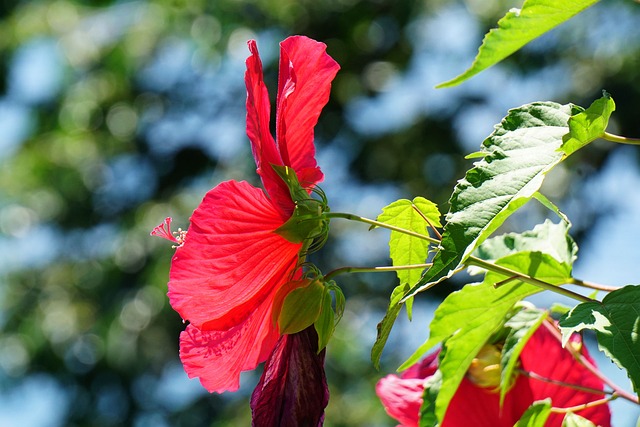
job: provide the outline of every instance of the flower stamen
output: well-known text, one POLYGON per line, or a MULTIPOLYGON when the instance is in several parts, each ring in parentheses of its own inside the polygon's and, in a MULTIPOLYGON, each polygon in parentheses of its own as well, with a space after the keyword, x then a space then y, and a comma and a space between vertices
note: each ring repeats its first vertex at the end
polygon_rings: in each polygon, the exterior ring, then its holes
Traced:
POLYGON ((175 249, 182 246, 184 243, 186 237, 187 231, 183 230, 179 228, 174 232, 171 231, 171 224, 172 218, 168 216, 162 223, 154 228, 150 233, 150 235, 160 237, 168 240, 178 244, 171 247, 175 249))

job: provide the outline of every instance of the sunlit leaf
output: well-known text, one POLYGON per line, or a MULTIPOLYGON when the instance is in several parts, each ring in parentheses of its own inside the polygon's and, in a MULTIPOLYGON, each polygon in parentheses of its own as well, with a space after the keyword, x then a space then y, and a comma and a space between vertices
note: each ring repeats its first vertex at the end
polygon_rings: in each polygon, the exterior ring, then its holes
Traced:
POLYGON ((502 405, 507 392, 512 384, 515 376, 515 369, 521 353, 530 338, 547 316, 546 312, 542 310, 532 309, 523 309, 518 312, 505 323, 505 327, 509 329, 502 352, 501 365, 500 400, 502 405))
POLYGON ((572 264, 576 258, 578 249, 575 242, 568 233, 571 225, 564 222, 555 224, 549 220, 546 220, 541 224, 536 225, 532 230, 519 233, 508 233, 488 239, 478 247, 476 254, 479 258, 490 261, 521 251, 534 251, 546 253, 554 257, 557 261, 572 264))
POLYGON ((562 427, 597 427, 594 423, 587 419, 576 414, 570 412, 565 415, 565 417, 563 420, 562 427))
MULTIPOLYGON (((427 236, 430 225, 438 228, 442 227, 440 220, 441 215, 436 205, 428 200, 421 197, 416 197, 412 201, 405 199, 398 200, 383 208, 383 213, 378 216, 378 221, 427 236)), ((389 244, 390 248, 390 256, 395 266, 422 264, 426 262, 429 246, 428 241, 396 231, 391 231, 389 244)), ((418 269, 411 270, 400 270, 396 272, 401 283, 407 283, 411 285, 417 283, 422 274, 422 270, 418 269)))
POLYGON ((585 110, 580 107, 575 107, 576 110, 568 122, 570 133, 565 135, 563 139, 562 151, 568 156, 580 148, 602 136, 608 124, 609 118, 612 113, 615 109, 615 103, 608 93, 605 92, 601 98, 593 102, 591 106, 585 110))
MULTIPOLYGON (((399 369, 405 369, 418 361, 422 355, 438 343, 444 341, 445 354, 439 366, 443 376, 443 384, 437 398, 436 415, 442 420, 448 404, 455 393, 472 360, 489 338, 503 326, 506 316, 517 302, 528 296, 538 293, 541 289, 518 280, 513 280, 496 288, 494 284, 502 281, 507 277, 489 271, 481 284, 467 285, 460 290, 449 295, 438 308, 430 325, 431 336, 399 369)), ((497 260, 495 264, 539 278, 553 284, 563 284, 571 270, 571 266, 560 262, 550 255, 539 252, 518 252, 497 260)))
POLYGON ((440 342, 444 341, 445 356, 441 359, 440 367, 443 377, 443 383, 436 401, 436 414, 441 421, 448 404, 473 359, 492 334, 496 333, 504 323, 504 317, 513 307, 516 302, 529 295, 538 292, 537 287, 525 284, 506 285, 495 290, 491 284, 468 284, 460 290, 449 295, 437 309, 430 326, 431 336, 399 369, 403 370, 417 362, 427 351, 440 342))
POLYGON ((424 385, 423 402, 420 409, 419 427, 438 427, 438 420, 435 413, 435 403, 442 384, 442 377, 441 373, 438 369, 433 375, 425 380, 424 385))
POLYGON ((527 409, 520 419, 513 427, 544 427, 548 418, 551 413, 551 399, 549 398, 544 400, 535 402, 527 409))
POLYGON ((492 29, 486 34, 473 63, 469 69, 453 79, 438 85, 438 88, 454 86, 464 81, 501 61, 518 50, 531 41, 571 18, 583 10, 596 3, 599 0, 564 0, 560 2, 555 0, 525 0, 522 9, 511 9, 503 18, 498 21, 498 28, 492 29))
POLYGON ((640 333, 639 315, 640 311, 640 285, 631 286, 631 285, 612 292, 605 296, 602 302, 588 302, 579 304, 560 320, 559 324, 563 335, 563 346, 567 343, 572 333, 587 329, 595 330, 599 348, 622 369, 626 370, 636 393, 640 392, 640 333))
POLYGON ((447 215, 440 249, 434 258, 433 265, 410 292, 410 297, 426 289, 446 277, 450 276, 477 246, 502 224, 506 218, 527 202, 539 189, 546 173, 562 160, 562 153, 558 151, 562 143, 562 136, 568 132, 568 123, 572 106, 546 102, 530 104, 511 110, 494 131, 483 143, 484 159, 476 162, 474 166, 456 186, 450 201, 451 208, 447 215))

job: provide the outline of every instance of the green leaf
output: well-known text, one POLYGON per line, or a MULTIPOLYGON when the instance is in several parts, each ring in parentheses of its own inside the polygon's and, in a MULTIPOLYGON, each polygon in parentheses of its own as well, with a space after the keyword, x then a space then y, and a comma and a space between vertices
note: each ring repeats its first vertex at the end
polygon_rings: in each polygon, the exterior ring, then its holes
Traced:
POLYGON ((438 369, 432 376, 426 379, 424 383, 423 402, 420 409, 419 427, 438 427, 438 420, 435 413, 435 403, 442 384, 442 377, 441 373, 438 369))
POLYGON ((319 352, 326 347, 335 329, 335 314, 332 305, 332 298, 329 290, 325 288, 320 314, 314 324, 318 337, 318 352, 319 352))
POLYGON ((505 219, 532 198, 539 189, 546 173, 562 160, 562 153, 558 151, 562 143, 562 136, 568 132, 568 123, 572 106, 546 102, 530 104, 511 110, 496 129, 483 143, 484 159, 475 163, 473 167, 456 186, 450 201, 451 208, 447 215, 440 249, 434 258, 433 265, 407 296, 413 296, 454 273, 473 250, 503 223, 505 219))
MULTIPOLYGON (((560 285, 565 284, 571 281, 572 264, 560 262, 551 255, 539 252, 526 252, 522 251, 509 255, 498 260, 495 264, 524 274, 554 285, 560 285)), ((488 271, 485 276, 483 283, 494 285, 502 282, 511 277, 492 271, 488 271)), ((519 279, 515 278, 509 283, 520 283, 519 279)))
POLYGON ((325 288, 322 283, 313 280, 309 285, 295 289, 286 296, 278 319, 279 330, 281 334, 291 334, 299 332, 311 325, 317 320, 322 308, 324 298, 325 288))
POLYGON ((571 334, 586 329, 595 330, 599 348, 622 369, 626 370, 636 393, 640 393, 640 321, 640 286, 634 286, 628 285, 605 296, 602 302, 588 302, 579 304, 560 320, 559 324, 563 335, 563 346, 569 339, 571 334))
POLYGON ((548 418, 551 413, 551 399, 549 398, 543 400, 534 402, 525 412, 520 419, 513 427, 544 427, 548 418))
POLYGON ((571 264, 575 261, 578 249, 576 243, 569 234, 570 224, 563 222, 556 224, 547 219, 542 224, 538 224, 531 230, 520 233, 508 233, 488 239, 480 245, 476 251, 476 256, 484 260, 491 261, 519 252, 525 251, 532 252, 532 251, 545 253, 550 255, 558 261, 567 264, 571 264))
MULTIPOLYGON (((378 216, 377 221, 428 236, 429 224, 438 228, 442 227, 440 220, 441 215, 436 205, 432 202, 421 197, 416 197, 412 201, 404 199, 398 200, 383 208, 383 213, 378 216)), ((412 265, 425 263, 428 255, 429 242, 397 231, 391 231, 389 244, 390 248, 390 255, 394 266, 412 265)), ((423 271, 418 269, 400 270, 396 272, 401 283, 407 283, 411 285, 417 283, 421 276, 423 271)))
POLYGON ((608 93, 604 92, 603 97, 593 102, 589 108, 584 110, 579 107, 575 107, 579 112, 573 115, 568 122, 570 133, 565 135, 563 139, 562 151, 568 156, 577 150, 603 135, 607 126, 610 116, 615 109, 615 103, 608 93))
POLYGON ((563 420, 562 427, 596 427, 596 425, 589 420, 576 414, 570 412, 565 415, 563 420))
POLYGON ((500 404, 502 405, 507 392, 513 384, 513 380, 515 377, 515 369, 521 353, 528 340, 547 317, 547 313, 543 310, 531 309, 523 309, 518 312, 505 323, 505 327, 510 329, 506 339, 502 350, 501 367, 500 397, 500 404))
POLYGON ((390 302, 385 315, 381 322, 377 326, 377 338, 371 350, 371 359, 376 369, 379 369, 380 358, 386 342, 397 317, 403 305, 401 301, 408 291, 410 287, 408 284, 399 284, 393 291, 390 297, 390 302))
MULTIPOLYGON (((437 207, 433 202, 421 197, 416 197, 412 201, 404 199, 399 200, 385 207, 377 219, 378 221, 428 236, 428 230, 430 226, 441 228, 440 213, 437 207)), ((423 272, 420 268, 410 270, 402 270, 397 272, 400 283, 393 291, 387 312, 382 320, 377 326, 378 334, 371 353, 372 361, 377 369, 382 351, 397 317, 404 303, 406 303, 407 313, 411 319, 412 299, 401 302, 412 285, 418 282, 423 272)), ((391 259, 394 266, 422 264, 426 262, 430 242, 395 231, 391 231, 389 246, 391 259)))
POLYGON ((498 28, 492 29, 486 34, 472 65, 469 69, 453 79, 435 86, 438 88, 454 86, 464 81, 501 61, 521 48, 526 44, 574 16, 595 3, 599 0, 564 0, 560 2, 556 0, 526 0, 521 10, 511 9, 503 18, 498 21, 498 28))

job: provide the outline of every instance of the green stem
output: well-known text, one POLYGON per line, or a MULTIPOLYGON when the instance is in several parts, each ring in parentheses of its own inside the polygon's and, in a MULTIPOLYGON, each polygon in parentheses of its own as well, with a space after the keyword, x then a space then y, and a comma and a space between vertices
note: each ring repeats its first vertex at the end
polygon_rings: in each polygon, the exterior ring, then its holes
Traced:
POLYGON ((348 273, 378 272, 390 272, 403 270, 418 269, 424 269, 429 267, 433 264, 428 263, 426 264, 406 265, 402 266, 394 266, 372 267, 344 267, 336 269, 328 273, 324 278, 326 280, 330 279, 338 275, 348 273))
POLYGON ((583 302, 593 302, 595 300, 559 286, 540 280, 536 278, 519 272, 514 270, 485 261, 471 255, 464 264, 468 265, 472 265, 501 274, 510 278, 516 278, 521 281, 571 298, 583 302))
POLYGON ((617 398, 616 394, 611 396, 600 399, 583 404, 570 407, 560 408, 556 407, 552 407, 551 410, 552 413, 565 414, 570 412, 574 413, 581 410, 609 403, 611 401, 617 398))
POLYGON ((399 232, 410 236, 419 238, 427 241, 434 244, 438 245, 440 244, 440 240, 431 237, 427 235, 422 234, 373 220, 352 214, 346 213, 332 212, 328 212, 323 214, 325 218, 340 218, 350 220, 357 221, 369 224, 378 227, 385 228, 390 230, 399 232))
POLYGON ((601 138, 609 141, 612 142, 625 144, 640 145, 640 139, 638 138, 633 138, 625 137, 613 134, 610 133, 605 131, 601 136, 601 138))
POLYGON ((556 380, 550 378, 544 377, 534 372, 527 371, 520 368, 516 370, 521 374, 533 379, 551 384, 557 385, 563 387, 570 388, 575 390, 593 394, 602 395, 602 394, 615 395, 615 391, 605 391, 579 385, 567 383, 562 381, 556 380))

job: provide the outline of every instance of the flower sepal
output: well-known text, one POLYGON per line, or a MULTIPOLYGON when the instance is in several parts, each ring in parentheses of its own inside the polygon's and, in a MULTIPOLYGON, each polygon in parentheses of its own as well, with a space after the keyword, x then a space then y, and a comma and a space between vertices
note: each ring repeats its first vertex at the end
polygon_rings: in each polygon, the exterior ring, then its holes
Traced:
POLYGON ((287 166, 272 165, 277 174, 281 177, 289 189, 295 208, 290 218, 281 226, 274 231, 292 243, 301 243, 308 240, 324 237, 328 232, 328 226, 329 220, 322 215, 329 210, 325 200, 320 200, 310 197, 308 191, 301 186, 294 170, 287 166))
MULTIPOLYGON (((325 290, 325 286, 318 280, 304 279, 295 283, 296 288, 289 292, 283 297, 277 295, 274 303, 273 312, 274 316, 277 316, 277 322, 280 334, 293 334, 302 331, 314 323, 318 318, 322 309, 325 290), (281 305, 278 303, 282 301, 281 305)), ((284 286, 279 292, 286 292, 291 288, 284 286)))

